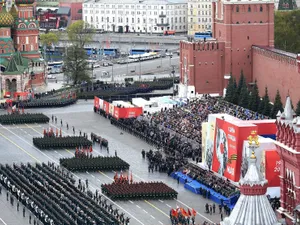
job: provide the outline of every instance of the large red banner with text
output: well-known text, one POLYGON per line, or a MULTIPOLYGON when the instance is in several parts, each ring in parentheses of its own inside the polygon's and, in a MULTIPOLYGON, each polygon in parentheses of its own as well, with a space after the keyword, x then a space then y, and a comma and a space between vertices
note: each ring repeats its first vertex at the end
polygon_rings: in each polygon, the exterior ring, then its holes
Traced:
POLYGON ((250 124, 246 124, 242 122, 238 121, 226 121, 222 119, 216 118, 215 134, 214 145, 212 164, 212 170, 229 179, 235 182, 237 182, 240 178, 241 165, 243 148, 243 141, 247 139, 250 135, 252 130, 257 130, 257 126, 250 124))
POLYGON ((137 117, 143 114, 143 108, 141 107, 123 108, 118 108, 118 107, 95 96, 94 99, 94 105, 97 109, 99 108, 103 110, 108 114, 109 114, 115 118, 117 119, 124 118, 128 118, 137 117))
POLYGON ((109 111, 109 107, 110 103, 103 100, 103 109, 108 115, 109 111))
POLYGON ((99 98, 95 96, 94 99, 94 107, 98 109, 99 109, 100 105, 99 107, 99 101, 100 99, 99 98))
POLYGON ((280 186, 280 180, 279 176, 280 174, 281 162, 280 157, 276 150, 266 150, 265 155, 265 174, 266 178, 268 181, 268 187, 276 187, 280 186))

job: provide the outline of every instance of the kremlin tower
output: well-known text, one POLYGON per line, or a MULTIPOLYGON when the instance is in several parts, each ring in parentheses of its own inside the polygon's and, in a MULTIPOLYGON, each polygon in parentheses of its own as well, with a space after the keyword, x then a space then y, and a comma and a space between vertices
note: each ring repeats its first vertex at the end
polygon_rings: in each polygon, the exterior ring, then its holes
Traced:
POLYGON ((1 97, 5 96, 14 97, 18 96, 22 92, 28 91, 33 88, 33 85, 43 85, 45 81, 45 64, 39 51, 39 26, 38 22, 33 14, 33 6, 34 0, 16 0, 13 2, 10 0, 6 0, 6 2, 2 1, 2 5, 0 11, 0 65, 1 71, 0 75, 1 93, 1 97))
POLYGON ((252 151, 252 154, 249 159, 249 165, 248 170, 245 176, 240 181, 240 188, 241 194, 234 208, 229 217, 225 218, 221 225, 278 225, 282 223, 279 223, 266 195, 268 181, 265 179, 257 167, 256 162, 256 158, 254 150, 259 146, 258 137, 254 130, 249 137, 249 147, 252 151))

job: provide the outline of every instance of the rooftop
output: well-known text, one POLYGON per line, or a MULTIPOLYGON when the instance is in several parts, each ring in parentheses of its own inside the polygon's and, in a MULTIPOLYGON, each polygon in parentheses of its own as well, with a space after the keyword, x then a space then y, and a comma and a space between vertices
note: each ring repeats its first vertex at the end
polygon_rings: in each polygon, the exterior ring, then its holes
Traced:
POLYGON ((83 2, 85 3, 106 4, 132 4, 149 5, 160 5, 177 4, 182 4, 187 3, 187 0, 121 0, 123 1, 117 0, 87 0, 83 2))
POLYGON ((241 194, 236 204, 229 217, 225 218, 221 225, 278 225, 277 217, 266 195, 267 184, 268 182, 263 176, 259 170, 256 163, 257 160, 255 154, 254 149, 259 146, 258 136, 252 132, 248 139, 252 150, 252 154, 249 158, 249 166, 246 175, 240 180, 241 194), (250 190, 249 185, 251 188, 250 190))
POLYGON ((297 54, 288 52, 274 48, 268 47, 258 46, 254 45, 251 47, 257 48, 268 51, 284 56, 285 56, 295 59, 297 58, 297 54))

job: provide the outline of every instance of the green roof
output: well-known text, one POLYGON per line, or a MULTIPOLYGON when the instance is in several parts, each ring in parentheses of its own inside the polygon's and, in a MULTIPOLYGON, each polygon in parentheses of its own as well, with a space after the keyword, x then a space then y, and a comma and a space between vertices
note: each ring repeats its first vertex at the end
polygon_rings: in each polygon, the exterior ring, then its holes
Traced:
POLYGON ((36 5, 38 7, 48 7, 46 6, 52 7, 59 6, 59 2, 58 1, 56 2, 37 2, 36 5))
POLYGON ((3 75, 16 75, 21 74, 29 67, 29 63, 30 59, 23 57, 19 51, 16 51, 8 61, 8 59, 0 58, 3 59, 3 63, 6 60, 8 62, 5 70, 3 73, 3 75))
POLYGON ((4 65, 2 66, 7 67, 9 60, 6 58, 0 58, 0 65, 4 65))

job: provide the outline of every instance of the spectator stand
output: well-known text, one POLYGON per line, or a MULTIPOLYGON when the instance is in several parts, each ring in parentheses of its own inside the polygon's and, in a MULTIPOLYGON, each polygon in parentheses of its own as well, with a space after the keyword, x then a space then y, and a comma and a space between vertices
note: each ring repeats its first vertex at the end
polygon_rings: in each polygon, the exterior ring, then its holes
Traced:
MULTIPOLYGON (((191 167, 190 167, 191 163, 187 168, 191 168, 192 169, 180 169, 179 171, 171 173, 171 177, 172 177, 177 180, 181 183, 183 183, 185 188, 194 193, 202 195, 205 198, 211 199, 211 200, 220 205, 226 205, 231 209, 234 207, 239 197, 239 192, 234 192, 229 194, 225 196, 218 192, 213 188, 209 187, 209 185, 206 185, 205 182, 202 183, 197 180, 195 172, 192 168, 194 167, 195 169, 196 164, 191 167), (193 172, 194 176, 192 178, 191 175, 193 172)), ((215 180, 221 179, 225 182, 225 179, 215 175, 213 172, 207 170, 204 172, 209 173, 211 173, 211 175, 215 180), (215 178, 218 177, 218 179, 215 178)), ((226 183, 226 187, 227 186, 234 188, 238 188, 232 183, 226 183)), ((201 170, 205 170, 199 167, 197 167, 201 170)), ((227 179, 226 182, 228 182, 227 179)))

